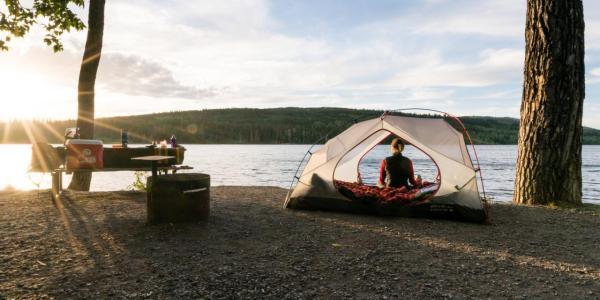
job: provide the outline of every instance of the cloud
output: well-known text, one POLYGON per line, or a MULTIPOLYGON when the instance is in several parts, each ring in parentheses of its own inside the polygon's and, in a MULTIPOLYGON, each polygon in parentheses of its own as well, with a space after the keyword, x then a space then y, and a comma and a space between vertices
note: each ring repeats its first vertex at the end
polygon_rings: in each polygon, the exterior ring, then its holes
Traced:
POLYGON ((600 83, 600 67, 598 67, 590 70, 588 75, 586 77, 586 84, 592 85, 600 83))
POLYGON ((210 98, 215 96, 224 89, 218 89, 213 87, 201 88, 195 86, 185 85, 176 80, 171 70, 158 63, 147 60, 137 56, 111 53, 102 56, 99 70, 98 83, 102 88, 114 93, 119 93, 136 96, 150 96, 159 98, 170 97, 168 98, 202 99, 210 98))
MULTIPOLYGON (((386 109, 407 106, 422 106, 475 115, 478 111, 498 115, 517 116, 522 85, 526 0, 447 0, 391 1, 365 6, 363 1, 306 1, 302 10, 270 0, 192 1, 170 0, 129 0, 107 2, 103 53, 97 85, 99 115, 124 114, 165 110, 227 107, 324 106, 363 107, 386 109), (313 14, 325 10, 327 14, 313 14)), ((9 77, 8 69, 43 77, 50 83, 75 90, 85 32, 65 36, 66 52, 57 55, 30 47, 41 44, 39 39, 18 45, 7 55, 0 53, 0 75, 9 77)), ((586 21, 586 50, 600 49, 600 24, 593 20, 600 19, 600 1, 584 0, 586 21)), ((594 84, 600 81, 598 51, 587 51, 588 86, 586 103, 597 102, 594 84)))
POLYGON ((600 22, 598 21, 600 18, 600 2, 595 0, 584 0, 584 6, 585 28, 585 36, 586 50, 600 50, 600 22))
MULTIPOLYGON (((184 84, 177 80, 171 69, 161 64, 139 56, 116 53, 104 53, 101 58, 96 85, 99 89, 103 89, 107 92, 136 96, 150 96, 158 98, 172 97, 199 100, 213 97, 226 91, 226 87, 200 87, 190 84, 184 84)), ((4 53, 5 56, 0 56, 0 62, 6 71, 21 74, 33 74, 48 85, 58 88, 76 88, 81 60, 81 54, 67 50, 59 53, 54 53, 49 49, 33 47, 25 51, 4 53)))
POLYGON ((414 64, 397 74, 387 82, 389 85, 406 87, 425 87, 440 86, 473 87, 487 86, 501 84, 520 80, 522 72, 524 57, 523 51, 518 49, 485 49, 479 55, 479 60, 472 63, 454 63, 443 60, 439 54, 435 52, 422 55, 418 57, 414 57, 414 64))
MULTIPOLYGON (((269 13, 269 3, 265 1, 237 1, 217 2, 204 5, 182 1, 168 1, 168 5, 162 2, 136 0, 108 4, 105 37, 105 54, 100 66, 99 87, 126 94, 165 97, 200 98, 213 97, 226 100, 222 87, 227 87, 228 93, 238 93, 241 98, 245 93, 260 92, 266 98, 277 96, 283 98, 302 92, 308 93, 332 88, 330 94, 339 94, 341 89, 348 97, 360 87, 364 91, 372 90, 371 95, 386 94, 411 97, 397 89, 414 89, 413 94, 422 93, 424 87, 435 85, 477 86, 503 82, 509 71, 503 63, 512 65, 510 53, 490 53, 487 61, 483 61, 478 65, 452 61, 443 45, 423 54, 422 47, 406 47, 359 30, 355 42, 340 45, 337 41, 309 36, 295 37, 273 30, 277 23, 286 20, 275 20, 269 13), (398 70, 402 70, 395 80, 389 80, 398 70)), ((435 1, 427 3, 434 11, 431 17, 412 24, 428 24, 439 15, 443 15, 438 6, 450 5, 450 1, 435 1)), ((496 8, 498 1, 482 6, 496 8)), ((404 18, 410 20, 422 17, 417 14, 404 18)), ((305 105, 299 98, 295 105, 305 105)))
POLYGON ((0 65, 2 65, 0 72, 4 72, 14 74, 16 73, 43 78, 48 83, 59 86, 68 86, 66 85, 76 86, 79 69, 82 57, 74 53, 66 51, 54 54, 50 48, 32 47, 28 49, 20 51, 11 51, 4 53, 0 53, 0 65))
POLYGON ((458 0, 454 1, 425 1, 426 9, 412 11, 411 13, 394 18, 373 23, 365 27, 376 32, 389 32, 390 28, 407 28, 412 34, 429 35, 460 34, 466 35, 473 34, 492 37, 507 38, 520 37, 524 35, 526 8, 524 0, 513 1, 499 0, 473 1, 465 0, 458 0))
MULTIPOLYGON (((152 62, 169 67, 172 76, 180 86, 228 86, 227 93, 220 93, 202 104, 206 107, 219 107, 246 106, 267 107, 288 105, 293 106, 339 106, 388 108, 403 105, 420 106, 451 105, 455 87, 489 85, 506 82, 513 76, 520 78, 523 60, 511 49, 481 50, 474 62, 456 60, 446 51, 454 46, 447 44, 430 44, 438 39, 436 32, 418 32, 418 25, 442 19, 446 9, 440 9, 439 5, 451 5, 452 1, 429 1, 431 15, 413 12, 401 18, 413 29, 406 31, 403 27, 385 26, 383 34, 377 34, 376 25, 344 29, 350 36, 333 38, 307 35, 292 35, 279 31, 279 23, 286 22, 269 14, 269 3, 265 1, 222 2, 204 5, 172 0, 167 4, 137 0, 112 4, 109 26, 105 33, 107 51, 128 56, 152 57, 152 62), (408 80, 389 80, 402 72, 411 75, 408 80), (404 40, 412 40, 414 45, 408 45, 404 40), (431 84, 431 78, 435 79, 436 84, 431 84), (512 69, 516 75, 510 75, 512 69)), ((131 94, 151 95, 146 91, 136 92, 117 81, 110 87, 131 94)), ((477 9, 473 8, 468 14, 475 14, 477 9)))

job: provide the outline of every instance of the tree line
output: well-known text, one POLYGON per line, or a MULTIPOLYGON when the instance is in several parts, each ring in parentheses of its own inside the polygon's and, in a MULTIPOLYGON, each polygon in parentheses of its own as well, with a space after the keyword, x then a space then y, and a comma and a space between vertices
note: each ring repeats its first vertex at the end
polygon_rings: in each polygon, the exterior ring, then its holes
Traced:
MULTIPOLYGON (((238 109, 222 109, 172 112, 122 117, 99 118, 96 123, 96 138, 107 144, 121 142, 121 130, 127 130, 129 134, 129 142, 144 144, 167 139, 174 134, 180 144, 311 144, 334 136, 346 129, 355 122, 381 116, 382 111, 338 108, 284 108, 262 109, 236 108, 238 109)), ((28 143, 33 140, 54 143, 62 143, 65 128, 76 126, 75 119, 61 121, 16 121, 0 123, 0 141, 7 143, 28 143)), ((519 120, 511 118, 467 116, 461 118, 476 144, 516 144, 518 138, 519 120)), ((584 127, 584 144, 600 144, 600 130, 584 127)), ((422 117, 435 117, 432 115, 418 115, 422 117)))

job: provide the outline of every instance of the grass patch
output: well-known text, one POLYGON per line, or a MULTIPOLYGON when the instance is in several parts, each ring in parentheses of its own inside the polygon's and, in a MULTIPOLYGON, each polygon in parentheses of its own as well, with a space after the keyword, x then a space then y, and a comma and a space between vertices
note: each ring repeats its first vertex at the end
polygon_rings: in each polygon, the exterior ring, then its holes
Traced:
POLYGON ((596 216, 600 216, 600 205, 588 203, 584 203, 580 205, 576 205, 571 203, 557 203, 553 202, 547 206, 553 209, 565 209, 576 212, 580 212, 589 213, 596 216))
MULTIPOLYGON (((526 205, 522 206, 536 207, 547 208, 554 210, 565 210, 569 211, 589 214, 600 217, 600 204, 584 203, 578 205, 568 202, 550 202, 546 204, 526 205)), ((518 204, 516 205, 511 202, 511 203, 496 202, 495 205, 501 204, 519 206, 518 204)))
POLYGON ((586 203, 579 207, 575 208, 576 210, 580 211, 589 212, 594 215, 599 216, 600 216, 600 205, 586 203))

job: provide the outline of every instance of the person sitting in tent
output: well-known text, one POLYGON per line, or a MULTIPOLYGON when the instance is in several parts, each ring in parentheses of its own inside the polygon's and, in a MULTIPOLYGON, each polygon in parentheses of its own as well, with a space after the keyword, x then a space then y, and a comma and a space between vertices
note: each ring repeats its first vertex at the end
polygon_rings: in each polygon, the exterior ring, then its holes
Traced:
POLYGON ((390 187, 399 188, 403 187, 410 188, 409 183, 413 186, 419 185, 414 178, 414 174, 412 162, 409 158, 403 156, 402 153, 404 146, 403 142, 398 138, 394 138, 391 143, 391 151, 393 155, 386 158, 381 162, 379 179, 378 184, 379 187, 390 187))

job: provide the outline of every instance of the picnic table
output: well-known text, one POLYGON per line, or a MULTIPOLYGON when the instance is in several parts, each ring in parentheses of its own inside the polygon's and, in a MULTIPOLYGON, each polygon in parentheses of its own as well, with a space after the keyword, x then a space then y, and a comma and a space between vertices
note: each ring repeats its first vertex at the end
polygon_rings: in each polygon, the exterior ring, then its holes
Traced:
POLYGON ((208 218, 210 211, 210 178, 209 174, 192 173, 174 174, 180 170, 189 170, 194 168, 182 165, 185 149, 184 147, 169 148, 157 148, 153 147, 117 149, 103 148, 93 160, 83 159, 88 164, 80 165, 76 163, 70 164, 65 147, 54 147, 46 143, 37 143, 32 146, 32 160, 29 172, 51 172, 52 182, 51 196, 54 201, 59 199, 63 190, 63 173, 82 172, 140 171, 151 171, 151 177, 147 178, 147 219, 149 224, 168 222, 200 221, 208 218), (164 171, 165 176, 157 176, 164 171), (102 153, 102 157, 97 157, 102 153), (173 174, 168 174, 169 170, 173 174))
POLYGON ((170 170, 173 174, 180 170, 189 170, 194 168, 188 166, 182 165, 184 157, 185 147, 170 148, 144 147, 120 148, 103 148, 103 167, 94 169, 78 169, 68 168, 66 163, 67 153, 67 149, 62 146, 56 147, 46 143, 41 142, 32 144, 32 156, 30 172, 47 172, 51 174, 52 180, 52 197, 55 199, 59 197, 63 190, 63 173, 71 173, 76 171, 83 172, 102 172, 125 171, 151 171, 153 176, 156 176, 158 172, 163 172, 168 173, 170 170))

